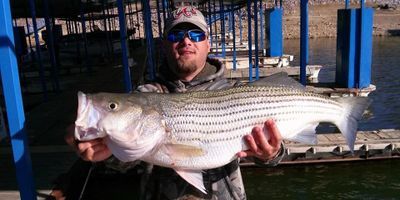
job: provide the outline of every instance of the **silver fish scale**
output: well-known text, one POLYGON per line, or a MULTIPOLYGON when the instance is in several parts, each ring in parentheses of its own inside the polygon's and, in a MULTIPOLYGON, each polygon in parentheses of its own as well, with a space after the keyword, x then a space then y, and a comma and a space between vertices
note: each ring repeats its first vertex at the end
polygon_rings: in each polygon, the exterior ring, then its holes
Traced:
POLYGON ((185 106, 182 106, 182 101, 175 99, 171 101, 163 108, 165 120, 167 125, 171 130, 171 136, 174 141, 184 142, 209 143, 216 143, 236 140, 251 131, 249 128, 262 124, 267 118, 273 118, 278 122, 290 121, 308 116, 308 118, 318 118, 335 115, 340 116, 341 108, 339 103, 323 96, 297 90, 280 87, 259 87, 245 86, 221 91, 188 93, 180 95, 185 102, 185 106))

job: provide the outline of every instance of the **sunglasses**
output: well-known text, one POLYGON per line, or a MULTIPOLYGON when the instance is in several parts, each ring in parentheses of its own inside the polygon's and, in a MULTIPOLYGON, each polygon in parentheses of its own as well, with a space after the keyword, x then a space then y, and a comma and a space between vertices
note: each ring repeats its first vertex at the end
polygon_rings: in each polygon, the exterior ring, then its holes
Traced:
POLYGON ((206 35, 204 31, 198 29, 195 29, 191 30, 171 30, 167 35, 167 40, 174 43, 183 41, 186 35, 191 41, 196 42, 204 41, 206 39, 206 35))

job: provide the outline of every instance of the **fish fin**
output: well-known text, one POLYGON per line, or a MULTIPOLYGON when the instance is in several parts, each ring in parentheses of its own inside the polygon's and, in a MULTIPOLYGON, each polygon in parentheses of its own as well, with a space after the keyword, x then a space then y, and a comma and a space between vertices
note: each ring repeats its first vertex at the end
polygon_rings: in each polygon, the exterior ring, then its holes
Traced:
POLYGON ((176 173, 182 177, 185 180, 199 190, 205 194, 207 194, 203 181, 202 171, 188 170, 181 170, 175 169, 176 173))
POLYGON ((164 147, 168 153, 169 156, 173 159, 184 159, 193 157, 197 157, 205 155, 205 151, 201 148, 191 145, 184 144, 170 143, 166 143, 168 144, 164 144, 164 147))
POLYGON ((288 76, 289 75, 285 72, 278 72, 280 73, 276 73, 264 78, 262 78, 253 82, 252 82, 247 85, 256 86, 267 86, 284 87, 288 87, 294 89, 305 91, 305 87, 299 83, 299 82, 288 76))
POLYGON ((364 112, 370 104, 372 102, 370 99, 363 97, 343 97, 345 98, 340 98, 336 100, 341 103, 344 108, 344 114, 340 121, 336 122, 335 123, 335 124, 339 129, 345 138, 348 145, 352 153, 354 150, 354 144, 356 139, 356 135, 358 127, 358 120, 360 120, 364 112))
POLYGON ((316 123, 314 124, 310 124, 307 126, 292 138, 290 139, 298 142, 308 144, 313 144, 313 145, 317 144, 316 128, 319 124, 320 123, 316 123))

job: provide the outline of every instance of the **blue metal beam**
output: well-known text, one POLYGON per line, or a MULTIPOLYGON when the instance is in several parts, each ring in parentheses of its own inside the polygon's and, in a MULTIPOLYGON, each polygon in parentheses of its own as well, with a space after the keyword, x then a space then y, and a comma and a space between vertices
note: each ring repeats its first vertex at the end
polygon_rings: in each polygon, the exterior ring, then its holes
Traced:
POLYGON ((221 55, 224 59, 225 58, 226 52, 226 42, 225 37, 226 39, 225 22, 224 7, 223 0, 219 0, 219 12, 220 16, 221 34, 221 49, 222 47, 221 55))
POLYGON ((251 16, 251 0, 247 0, 247 8, 248 30, 248 45, 249 51, 248 55, 249 61, 249 82, 251 82, 253 81, 253 77, 252 73, 253 69, 252 58, 252 34, 251 23, 252 25, 251 16))
POLYGON ((212 15, 211 12, 211 1, 208 1, 208 18, 209 30, 210 30, 209 32, 210 46, 214 45, 213 44, 213 36, 212 38, 213 32, 212 28, 211 15, 212 15))
POLYGON ((145 0, 142 0, 143 11, 144 17, 145 29, 145 33, 147 52, 147 71, 149 75, 149 80, 154 80, 155 78, 155 72, 154 57, 153 51, 154 53, 153 46, 154 48, 153 41, 152 27, 151 16, 151 12, 150 5, 149 1, 145 0))
POLYGON ((308 13, 308 0, 301 0, 301 17, 300 21, 301 21, 300 27, 301 25, 300 44, 300 82, 304 85, 306 85, 306 67, 308 63, 308 13))
MULTIPOLYGON (((264 12, 263 12, 264 10, 262 0, 260 0, 260 5, 259 9, 260 17, 260 46, 263 50, 265 49, 264 44, 265 37, 263 36, 265 36, 264 31, 265 33, 264 26, 264 12)), ((263 56, 265 56, 264 54, 263 56)))
POLYGON ((35 1, 33 0, 29 0, 29 6, 31 14, 32 20, 32 24, 34 29, 34 33, 36 50, 37 59, 39 66, 39 77, 40 77, 43 94, 44 101, 47 101, 48 99, 46 82, 44 74, 44 68, 42 62, 41 55, 41 51, 39 39, 37 24, 36 19, 36 14, 35 1))
POLYGON ((239 33, 240 31, 239 35, 240 39, 240 44, 244 43, 243 42, 243 33, 242 18, 242 11, 240 8, 239 13, 239 33))
POLYGON ((47 40, 46 42, 49 52, 50 59, 52 70, 53 87, 55 87, 53 89, 58 92, 59 91, 59 87, 58 72, 55 54, 54 41, 54 35, 53 28, 50 21, 49 8, 49 4, 48 0, 44 0, 43 3, 43 8, 45 16, 45 23, 47 36, 47 40))
POLYGON ((254 7, 253 5, 254 11, 254 37, 255 43, 254 41, 255 47, 255 63, 254 61, 255 67, 255 73, 256 73, 255 77, 257 81, 259 78, 259 54, 258 39, 259 41, 258 34, 258 0, 255 0, 254 3, 254 7))
MULTIPOLYGON (((236 70, 236 66, 237 62, 236 57, 237 56, 236 53, 236 42, 235 25, 235 17, 234 13, 235 11, 233 10, 234 6, 234 2, 235 1, 231 0, 231 9, 232 7, 231 14, 232 31, 233 39, 233 70, 236 70)), ((240 19, 239 19, 240 21, 242 20, 240 19)))
POLYGON ((87 42, 86 29, 86 25, 85 12, 84 14, 85 8, 85 4, 80 1, 79 0, 80 8, 81 25, 82 29, 82 35, 84 43, 85 62, 85 67, 86 67, 88 72, 90 72, 92 71, 91 67, 89 63, 88 49, 87 42))
POLYGON ((23 107, 17 62, 15 48, 11 14, 9 0, 0 0, 0 7, 0 33, 0 71, 6 108, 7 111, 8 123, 11 141, 18 185, 21 199, 36 199, 36 193, 34 183, 32 167, 28 145, 28 141, 25 130, 25 117, 23 107))
MULTIPOLYGON (((215 21, 214 26, 215 34, 214 32, 216 42, 215 43, 215 53, 217 56, 218 48, 218 40, 217 36, 218 32, 217 27, 217 21, 216 23, 215 21)), ((215 20, 216 18, 216 0, 213 0, 213 16, 215 20)))
POLYGON ((123 69, 124 75, 123 73, 124 80, 125 92, 129 93, 130 92, 132 91, 132 87, 130 71, 128 59, 128 51, 127 34, 125 17, 125 13, 124 6, 125 8, 124 2, 123 0, 117 0, 118 8, 119 23, 120 31, 121 47, 122 55, 122 59, 123 69))

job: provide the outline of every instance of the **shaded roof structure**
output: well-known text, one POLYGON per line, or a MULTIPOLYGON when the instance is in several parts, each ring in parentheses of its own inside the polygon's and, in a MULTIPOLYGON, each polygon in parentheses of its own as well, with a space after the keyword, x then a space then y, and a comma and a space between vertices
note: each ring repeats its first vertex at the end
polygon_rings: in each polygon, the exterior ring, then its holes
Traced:
MULTIPOLYGON (((45 16, 43 10, 43 6, 46 1, 48 2, 50 9, 50 15, 57 18, 72 18, 81 14, 82 5, 84 8, 83 12, 86 13, 101 12, 105 6, 109 8, 112 7, 117 7, 117 0, 88 0, 90 1, 82 0, 59 0, 53 1, 49 0, 34 0, 36 7, 35 6, 36 13, 36 17, 41 18, 45 16)), ((10 0, 12 15, 13 18, 27 18, 31 17, 31 14, 29 4, 29 0, 10 0)), ((194 3, 200 5, 206 4, 210 1, 204 0, 180 0, 176 1, 172 0, 171 5, 180 4, 186 2, 194 3)), ((237 6, 242 7, 246 5, 246 0, 224 0, 223 3, 225 5, 232 5, 232 3, 237 6)), ((150 8, 155 10, 158 0, 150 0, 150 8)), ((140 2, 140 0, 124 0, 124 3, 133 3, 140 2)), ((207 14, 207 9, 203 11, 207 14)), ((219 7, 219 4, 217 3, 216 7, 219 7)), ((201 6, 199 9, 201 10, 201 6)))

